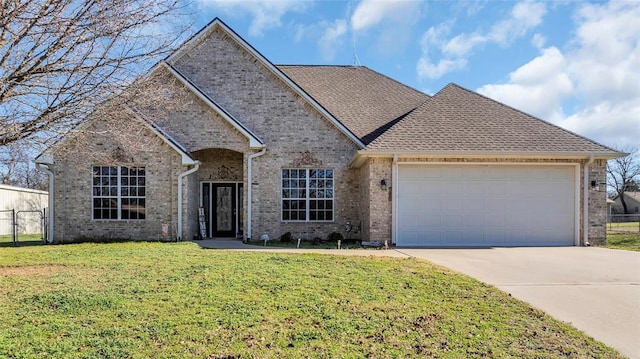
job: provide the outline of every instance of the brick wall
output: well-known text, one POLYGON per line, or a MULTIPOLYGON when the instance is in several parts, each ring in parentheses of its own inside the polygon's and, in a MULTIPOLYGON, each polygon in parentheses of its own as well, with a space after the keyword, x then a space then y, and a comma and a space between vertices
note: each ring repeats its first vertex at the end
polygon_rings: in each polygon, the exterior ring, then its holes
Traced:
MULTIPOLYGON (((199 41, 201 42, 171 64, 212 98, 217 103, 263 140, 268 150, 265 154, 253 160, 253 177, 249 183, 244 170, 245 188, 245 200, 249 185, 253 189, 252 204, 252 223, 253 237, 258 239, 264 232, 274 239, 288 231, 301 238, 326 237, 331 231, 338 231, 344 234, 344 223, 348 220, 355 224, 360 222, 359 197, 359 170, 346 167, 358 147, 316 110, 309 105, 266 67, 219 29, 199 41), (334 170, 335 181, 334 188, 334 222, 281 222, 281 169, 294 168, 329 168, 334 170)), ((226 146, 244 154, 244 169, 250 151, 236 147, 226 146)), ((198 148, 222 147, 213 141, 201 144, 198 148)), ((193 126, 187 121, 178 121, 171 126, 193 126)))
POLYGON ((607 218, 606 189, 606 160, 597 160, 589 166, 589 171, 588 184, 589 188, 588 211, 588 237, 590 245, 599 245, 606 244, 606 224, 607 218), (591 181, 596 181, 598 185, 598 189, 591 187, 591 181))
POLYGON ((368 239, 374 241, 382 241, 387 240, 391 241, 392 221, 392 196, 394 184, 392 180, 392 158, 369 158, 368 163, 369 172, 367 183, 369 194, 369 230, 368 239), (385 179, 387 184, 387 190, 382 190, 381 183, 381 179, 385 179))
POLYGON ((143 125, 124 117, 119 121, 113 121, 108 125, 99 119, 85 129, 81 136, 64 142, 53 154, 55 162, 53 166, 54 179, 54 241, 59 242, 71 242, 82 239, 105 239, 112 238, 140 240, 154 240, 161 239, 162 223, 169 223, 170 238, 174 237, 177 220, 177 175, 182 169, 180 156, 172 149, 143 125), (146 170, 146 219, 137 221, 128 220, 118 221, 92 220, 92 169, 93 165, 127 165, 144 166, 146 170), (119 159, 112 156, 113 152, 122 152, 126 154, 119 159), (119 128, 122 132, 115 136, 113 130, 119 128))

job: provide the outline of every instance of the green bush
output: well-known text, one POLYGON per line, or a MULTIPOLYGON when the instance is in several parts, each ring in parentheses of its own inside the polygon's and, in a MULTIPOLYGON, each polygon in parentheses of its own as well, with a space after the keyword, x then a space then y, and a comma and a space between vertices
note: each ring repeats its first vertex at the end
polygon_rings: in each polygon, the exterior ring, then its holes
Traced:
POLYGON ((294 238, 291 232, 286 232, 286 233, 280 236, 280 242, 287 243, 292 243, 294 242, 294 238))
POLYGON ((311 242, 312 245, 320 245, 322 241, 323 240, 319 237, 314 237, 311 242))

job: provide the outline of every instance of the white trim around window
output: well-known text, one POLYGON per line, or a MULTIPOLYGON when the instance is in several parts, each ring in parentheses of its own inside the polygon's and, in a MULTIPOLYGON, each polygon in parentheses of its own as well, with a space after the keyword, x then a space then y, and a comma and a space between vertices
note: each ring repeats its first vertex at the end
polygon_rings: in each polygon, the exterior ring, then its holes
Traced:
POLYGON ((317 169, 286 168, 281 170, 281 222, 334 222, 334 217, 335 206, 334 191, 335 185, 334 170, 325 168, 317 169))
POLYGON ((108 221, 135 221, 144 220, 146 216, 146 175, 144 166, 101 166, 97 165, 92 167, 92 176, 91 215, 93 220, 108 221))

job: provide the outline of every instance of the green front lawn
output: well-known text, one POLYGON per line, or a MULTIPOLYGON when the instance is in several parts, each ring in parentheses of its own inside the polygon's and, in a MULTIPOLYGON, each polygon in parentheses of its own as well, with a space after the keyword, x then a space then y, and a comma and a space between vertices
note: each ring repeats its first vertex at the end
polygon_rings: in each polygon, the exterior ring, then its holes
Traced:
POLYGON ((612 233, 608 232, 607 235, 607 244, 603 247, 614 249, 618 249, 636 251, 640 251, 640 233, 612 233))
POLYGON ((421 260, 386 258, 203 250, 193 243, 114 243, 0 248, 0 357, 19 358, 168 358, 181 357, 243 358, 322 357, 326 358, 443 357, 453 358, 484 357, 546 358, 584 357, 617 358, 620 354, 566 325, 492 287, 421 260))

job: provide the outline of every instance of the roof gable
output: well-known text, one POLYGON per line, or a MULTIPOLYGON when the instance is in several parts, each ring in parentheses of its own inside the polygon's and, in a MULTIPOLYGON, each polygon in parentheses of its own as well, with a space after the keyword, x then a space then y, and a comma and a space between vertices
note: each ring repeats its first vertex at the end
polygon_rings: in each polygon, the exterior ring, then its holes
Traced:
MULTIPOLYGON (((221 30, 231 39, 260 63, 277 78, 281 81, 297 95, 303 99, 314 109, 319 113, 360 148, 366 147, 355 134, 296 83, 267 59, 234 31, 218 18, 216 18, 188 40, 173 53, 164 60, 170 64, 175 60, 186 54, 201 41, 215 30, 221 30)), ((197 89, 193 82, 191 85, 197 89)), ((205 93, 198 89, 199 92, 205 93)))
POLYGON ((187 88, 196 96, 203 101, 221 117, 226 121, 234 128, 249 140, 249 144, 250 148, 263 148, 264 144, 262 140, 248 129, 239 121, 236 119, 219 105, 205 93, 199 89, 188 79, 170 64, 163 62, 162 65, 166 67, 170 73, 174 76, 187 88))
POLYGON ((454 84, 449 84, 425 103, 412 112, 381 136, 368 145, 366 151, 377 152, 412 152, 462 154, 528 154, 583 155, 592 154, 612 158, 619 156, 617 151, 503 104, 454 84))
MULTIPOLYGON (((180 155, 182 165, 193 165, 198 162, 190 157, 186 149, 159 126, 139 112, 129 107, 124 107, 125 112, 132 116, 133 119, 140 122, 156 136, 162 140, 167 145, 180 155)), ((52 144, 35 158, 34 161, 36 163, 49 165, 54 164, 53 151, 58 147, 62 145, 71 138, 84 131, 95 121, 99 119, 99 117, 95 116, 87 120, 82 123, 76 128, 65 135, 52 144)))

